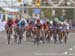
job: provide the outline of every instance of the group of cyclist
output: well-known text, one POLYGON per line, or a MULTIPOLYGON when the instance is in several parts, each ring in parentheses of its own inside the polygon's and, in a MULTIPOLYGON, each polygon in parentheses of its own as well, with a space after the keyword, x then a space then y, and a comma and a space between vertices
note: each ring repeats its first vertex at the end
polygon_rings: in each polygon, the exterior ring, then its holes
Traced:
MULTIPOLYGON (((55 32, 55 29, 59 29, 61 32, 65 31, 69 32, 69 28, 70 26, 67 22, 55 21, 57 20, 50 21, 46 19, 39 19, 41 18, 35 19, 27 19, 21 18, 23 19, 14 19, 16 20, 8 19, 8 20, 6 24, 7 27, 8 25, 8 28, 4 27, 6 28, 6 32, 9 31, 7 29, 10 28, 12 33, 12 28, 14 28, 25 31, 29 30, 30 32, 33 28, 33 31, 36 27, 38 31, 42 30, 44 31, 48 31, 51 30, 49 31, 54 30, 55 32)), ((19 31, 18 30, 18 32, 19 32, 19 31)), ((20 33, 21 33, 21 32, 20 31, 20 33)), ((23 33, 24 33, 24 32, 23 31, 23 33)), ((38 32, 38 33, 39 33, 40 32, 38 32)), ((52 33, 53 33, 53 32, 52 31, 52 33)))

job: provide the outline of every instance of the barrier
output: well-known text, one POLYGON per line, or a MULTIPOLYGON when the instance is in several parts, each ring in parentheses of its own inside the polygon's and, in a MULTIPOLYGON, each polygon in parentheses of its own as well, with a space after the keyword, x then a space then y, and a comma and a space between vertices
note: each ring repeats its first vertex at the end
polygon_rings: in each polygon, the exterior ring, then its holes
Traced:
POLYGON ((4 21, 2 22, 0 22, 0 31, 4 31, 5 30, 5 26, 6 22, 4 21))

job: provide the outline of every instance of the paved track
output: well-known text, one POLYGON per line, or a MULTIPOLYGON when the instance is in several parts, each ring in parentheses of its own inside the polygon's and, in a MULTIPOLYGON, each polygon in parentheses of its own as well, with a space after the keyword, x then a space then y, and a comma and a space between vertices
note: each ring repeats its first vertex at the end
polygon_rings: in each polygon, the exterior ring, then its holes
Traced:
POLYGON ((75 33, 71 33, 69 34, 68 43, 66 44, 62 43, 61 45, 58 41, 55 45, 53 42, 53 39, 49 45, 49 43, 41 44, 40 45, 40 46, 35 45, 31 42, 27 42, 23 40, 21 45, 17 44, 16 45, 13 41, 13 38, 10 45, 7 44, 7 41, 5 37, 6 36, 4 32, 0 32, 0 56, 75 56, 75 33))

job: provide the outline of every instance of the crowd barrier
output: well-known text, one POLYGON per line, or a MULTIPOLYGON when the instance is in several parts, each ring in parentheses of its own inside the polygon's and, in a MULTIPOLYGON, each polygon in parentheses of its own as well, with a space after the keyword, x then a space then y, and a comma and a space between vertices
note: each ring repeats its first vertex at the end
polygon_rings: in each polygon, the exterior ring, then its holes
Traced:
POLYGON ((2 22, 0 22, 0 32, 5 30, 5 26, 6 22, 4 21, 2 22))

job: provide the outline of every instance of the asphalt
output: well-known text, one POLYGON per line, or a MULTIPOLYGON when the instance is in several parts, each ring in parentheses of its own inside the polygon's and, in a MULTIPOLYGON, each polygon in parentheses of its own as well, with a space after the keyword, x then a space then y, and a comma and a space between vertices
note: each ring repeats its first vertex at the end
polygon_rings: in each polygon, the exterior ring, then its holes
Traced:
POLYGON ((65 43, 60 44, 59 41, 55 44, 54 43, 52 39, 51 42, 51 43, 40 44, 39 46, 33 44, 35 43, 31 42, 28 42, 24 40, 23 40, 21 45, 19 44, 17 44, 13 42, 13 37, 11 40, 11 44, 9 45, 8 46, 5 32, 0 32, 0 56, 75 56, 75 33, 73 32, 72 34, 72 31, 69 35, 68 41, 65 45, 65 43))

